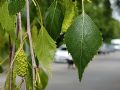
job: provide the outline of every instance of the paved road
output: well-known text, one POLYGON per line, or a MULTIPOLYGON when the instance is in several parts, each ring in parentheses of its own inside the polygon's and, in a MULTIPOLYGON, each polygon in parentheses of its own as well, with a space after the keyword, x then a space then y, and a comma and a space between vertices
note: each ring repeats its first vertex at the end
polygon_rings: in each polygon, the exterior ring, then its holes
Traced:
MULTIPOLYGON (((79 83, 77 72, 77 70, 73 70, 67 69, 67 65, 65 64, 54 64, 52 65, 53 75, 49 82, 48 87, 47 86, 46 90, 120 90, 120 52, 115 52, 117 53, 113 53, 106 55, 104 55, 96 56, 93 60, 88 66, 85 71, 84 76, 81 83, 79 83)), ((3 83, 5 80, 5 74, 0 74, 0 90, 4 90, 3 87, 4 86, 3 83)))
POLYGON ((81 82, 82 83, 79 83, 77 74, 77 70, 68 70, 66 64, 53 64, 53 75, 49 82, 48 86, 46 90, 120 90, 120 53, 118 52, 114 53, 113 53, 106 55, 104 55, 96 56, 93 60, 88 66, 85 71, 84 76, 81 82))

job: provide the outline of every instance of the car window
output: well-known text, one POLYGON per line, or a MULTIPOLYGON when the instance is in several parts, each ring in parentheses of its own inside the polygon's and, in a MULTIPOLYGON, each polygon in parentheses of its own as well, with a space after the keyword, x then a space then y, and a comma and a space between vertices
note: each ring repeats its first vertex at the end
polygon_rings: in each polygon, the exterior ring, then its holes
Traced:
POLYGON ((66 48, 62 48, 60 49, 66 51, 68 49, 66 48))

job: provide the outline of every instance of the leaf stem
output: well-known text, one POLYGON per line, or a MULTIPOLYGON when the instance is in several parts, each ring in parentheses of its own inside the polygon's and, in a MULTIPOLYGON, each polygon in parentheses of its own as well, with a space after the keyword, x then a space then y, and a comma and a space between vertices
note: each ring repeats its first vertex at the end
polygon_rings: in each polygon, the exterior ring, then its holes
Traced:
POLYGON ((82 0, 82 11, 83 17, 85 12, 84 9, 84 0, 82 0))
POLYGON ((30 13, 29 8, 30 10, 29 5, 29 0, 26 0, 26 7, 27 21, 27 31, 29 39, 30 47, 31 56, 32 60, 32 68, 33 82, 33 90, 35 90, 34 84, 35 78, 35 70, 34 70, 36 67, 35 56, 34 55, 32 43, 32 38, 30 28, 30 13))

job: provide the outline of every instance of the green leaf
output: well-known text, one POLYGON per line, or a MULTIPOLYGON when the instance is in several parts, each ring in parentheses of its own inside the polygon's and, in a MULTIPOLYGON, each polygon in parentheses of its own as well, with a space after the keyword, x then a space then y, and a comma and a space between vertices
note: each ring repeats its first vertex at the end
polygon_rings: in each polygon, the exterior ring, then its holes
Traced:
POLYGON ((81 80, 83 73, 85 69, 85 68, 92 59, 95 54, 97 54, 97 52, 100 46, 101 46, 102 40, 102 36, 100 32, 94 23, 89 16, 84 13, 84 14, 81 15, 77 17, 73 23, 70 27, 68 31, 65 36, 65 39, 66 45, 73 58, 75 64, 78 69, 79 75, 79 79, 81 80))
POLYGON ((43 67, 49 71, 49 68, 50 64, 53 60, 56 49, 56 45, 55 42, 49 35, 45 28, 42 26, 36 41, 35 52, 36 55, 40 63, 43 67))
POLYGON ((63 19, 63 14, 61 9, 61 5, 56 1, 58 0, 54 1, 50 7, 48 9, 45 16, 45 26, 47 30, 51 37, 55 40, 57 40, 58 36, 59 37, 61 30, 62 23, 63 19))
POLYGON ((0 7, 7 1, 5 0, 0 0, 0 7))
POLYGON ((15 28, 15 24, 16 20, 15 16, 10 16, 9 13, 8 8, 8 4, 6 1, 3 6, 2 4, 2 7, 0 7, 0 22, 3 28, 4 29, 8 32, 12 32, 14 35, 13 31, 14 33, 15 28))
POLYGON ((34 25, 32 28, 32 34, 33 44, 33 48, 35 48, 36 40, 37 40, 38 32, 37 27, 34 25))
POLYGON ((36 90, 44 90, 46 87, 48 83, 48 76, 46 72, 41 68, 38 68, 37 73, 36 71, 36 75, 37 79, 35 84, 36 90))
POLYGON ((63 33, 66 32, 72 23, 77 13, 76 2, 69 1, 68 3, 67 1, 67 7, 66 7, 64 19, 62 25, 62 31, 63 33))
POLYGON ((9 11, 10 15, 14 15, 19 12, 20 12, 23 7, 24 9, 25 4, 25 0, 10 0, 10 2, 8 6, 9 11))
POLYGON ((16 72, 14 68, 12 72, 10 72, 9 70, 5 83, 5 90, 10 90, 10 78, 12 78, 12 89, 15 90, 17 88, 16 81, 16 72), (12 77, 10 77, 10 74, 12 73, 12 77))
POLYGON ((2 26, 1 25, 0 23, 0 48, 3 48, 6 41, 4 35, 5 37, 5 32, 2 26))
POLYGON ((41 68, 39 70, 39 74, 41 79, 42 87, 43 90, 45 89, 48 83, 48 76, 46 72, 41 68))
POLYGON ((32 66, 29 62, 27 75, 25 78, 26 82, 26 90, 33 90, 33 82, 32 71, 32 67, 30 66, 32 66))

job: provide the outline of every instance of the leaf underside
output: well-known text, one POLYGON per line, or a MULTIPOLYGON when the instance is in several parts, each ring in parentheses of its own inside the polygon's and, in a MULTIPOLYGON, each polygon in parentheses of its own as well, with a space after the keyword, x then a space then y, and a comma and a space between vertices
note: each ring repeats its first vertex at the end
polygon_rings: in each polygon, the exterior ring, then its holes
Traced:
POLYGON ((37 38, 37 40, 35 46, 35 53, 40 63, 45 69, 49 71, 49 67, 51 63, 53 60, 56 49, 56 45, 55 42, 50 36, 44 27, 42 26, 37 38))
POLYGON ((81 81, 83 73, 85 69, 85 68, 92 59, 97 52, 102 43, 102 36, 100 32, 92 20, 88 15, 84 13, 84 14, 78 16, 72 24, 68 30, 68 31, 65 36, 65 42, 69 52, 70 52, 73 58, 75 64, 78 69, 79 77, 80 81, 81 81))

